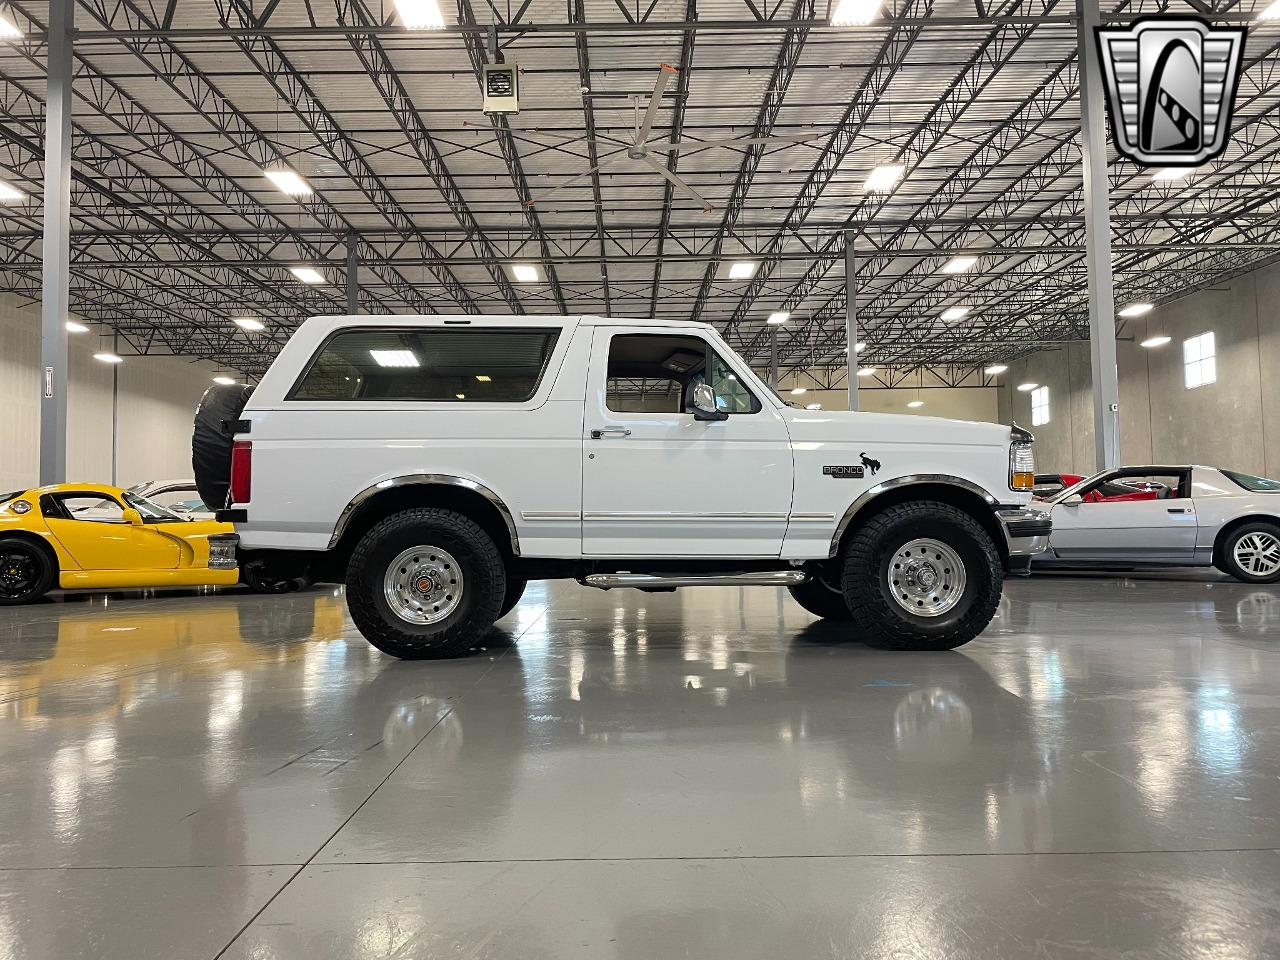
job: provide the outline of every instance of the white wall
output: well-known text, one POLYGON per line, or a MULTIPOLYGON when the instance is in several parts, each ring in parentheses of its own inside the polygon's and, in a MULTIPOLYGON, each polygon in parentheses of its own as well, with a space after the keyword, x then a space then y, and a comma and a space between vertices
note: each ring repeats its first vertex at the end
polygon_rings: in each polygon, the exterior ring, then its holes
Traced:
MULTIPOLYGON (((1129 321, 1117 346, 1120 393, 1120 438, 1123 463, 1201 463, 1272 476, 1280 475, 1280 304, 1280 264, 1275 264, 1158 307, 1144 317, 1129 321), (1216 334, 1217 382, 1192 389, 1185 388, 1182 341, 1208 331, 1216 334), (1142 349, 1140 341, 1157 334, 1170 336, 1173 342, 1155 349, 1142 349)), ((1094 438, 1089 343, 1081 342, 1032 355, 1010 365, 1001 406, 1037 435, 1037 463, 1042 470, 1089 474, 1095 467, 1094 438), (1012 389, 1022 381, 1044 384, 1050 387, 1051 421, 1042 427, 1031 426, 1029 395, 1012 389)))
MULTIPOLYGON (((69 334, 68 480, 112 483, 112 448, 116 447, 117 474, 113 481, 124 487, 143 480, 191 476, 190 435, 194 409, 216 369, 210 363, 163 356, 129 357, 114 367, 93 359, 94 352, 111 348, 111 337, 101 337, 97 326, 88 334, 69 334), (113 373, 118 379, 113 418, 113 373)), ((0 447, 0 490, 37 484, 41 385, 39 305, 22 306, 16 297, 0 293, 0 447)))
MULTIPOLYGON (((863 411, 939 417, 962 420, 1001 422, 997 387, 965 387, 883 388, 863 382, 859 390, 859 408, 863 411), (918 408, 907 408, 907 402, 921 399, 925 404, 918 408)), ((800 406, 819 402, 825 410, 848 410, 848 395, 845 389, 830 391, 813 389, 803 376, 798 378, 788 376, 781 379, 778 390, 784 398, 800 406), (806 386, 806 394, 792 397, 788 391, 795 386, 806 386)), ((767 374, 757 371, 766 381, 767 374)))

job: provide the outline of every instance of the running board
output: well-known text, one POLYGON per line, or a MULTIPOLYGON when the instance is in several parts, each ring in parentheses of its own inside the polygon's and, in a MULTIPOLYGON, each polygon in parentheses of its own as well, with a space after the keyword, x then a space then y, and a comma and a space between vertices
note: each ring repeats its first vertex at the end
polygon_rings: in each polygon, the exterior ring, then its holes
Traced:
POLYGON ((656 575, 633 573, 594 574, 583 577, 578 581, 583 585, 606 590, 615 588, 666 589, 696 586, 796 586, 809 580, 809 574, 802 570, 786 570, 721 574, 682 574, 656 575))

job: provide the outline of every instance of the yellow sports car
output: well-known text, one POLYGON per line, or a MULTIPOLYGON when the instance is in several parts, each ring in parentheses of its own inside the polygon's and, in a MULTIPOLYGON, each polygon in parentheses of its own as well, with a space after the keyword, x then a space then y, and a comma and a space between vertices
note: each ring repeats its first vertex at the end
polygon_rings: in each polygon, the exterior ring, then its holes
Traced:
POLYGON ((231 524, 212 521, 190 521, 124 489, 98 484, 60 484, 0 495, 0 606, 31 602, 57 586, 67 589, 148 587, 237 584, 239 578, 236 554, 238 539, 231 524))

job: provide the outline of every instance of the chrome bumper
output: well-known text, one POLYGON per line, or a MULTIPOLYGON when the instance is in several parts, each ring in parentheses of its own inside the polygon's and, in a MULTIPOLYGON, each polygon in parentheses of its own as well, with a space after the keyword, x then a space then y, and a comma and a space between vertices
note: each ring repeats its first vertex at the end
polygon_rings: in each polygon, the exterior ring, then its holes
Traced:
POLYGON ((998 507, 996 513, 1004 532, 1011 567, 1025 568, 1026 564, 1017 562, 1019 558, 1030 558, 1042 553, 1047 549, 1052 528, 1051 515, 1046 511, 1032 506, 1022 507, 998 507))
POLYGON ((239 537, 235 534, 215 534, 208 537, 209 554, 208 567, 212 570, 232 570, 238 568, 237 555, 237 549, 239 542, 239 537))

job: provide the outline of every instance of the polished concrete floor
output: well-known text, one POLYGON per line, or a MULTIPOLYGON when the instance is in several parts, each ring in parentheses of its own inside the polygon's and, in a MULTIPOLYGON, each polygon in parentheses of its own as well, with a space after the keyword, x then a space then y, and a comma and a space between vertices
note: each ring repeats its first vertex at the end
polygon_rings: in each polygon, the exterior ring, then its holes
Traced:
POLYGON ((1066 575, 1012 582, 997 619, 982 638, 953 654, 887 654, 846 640, 772 590, 700 589, 665 595, 593 591, 570 584, 535 585, 476 657, 444 663, 400 663, 378 654, 356 634, 332 590, 271 598, 237 593, 67 596, 0 616, 0 958, 41 958, 643 958, 1280 958, 1280 591, 1190 573, 1109 577, 1066 575))

